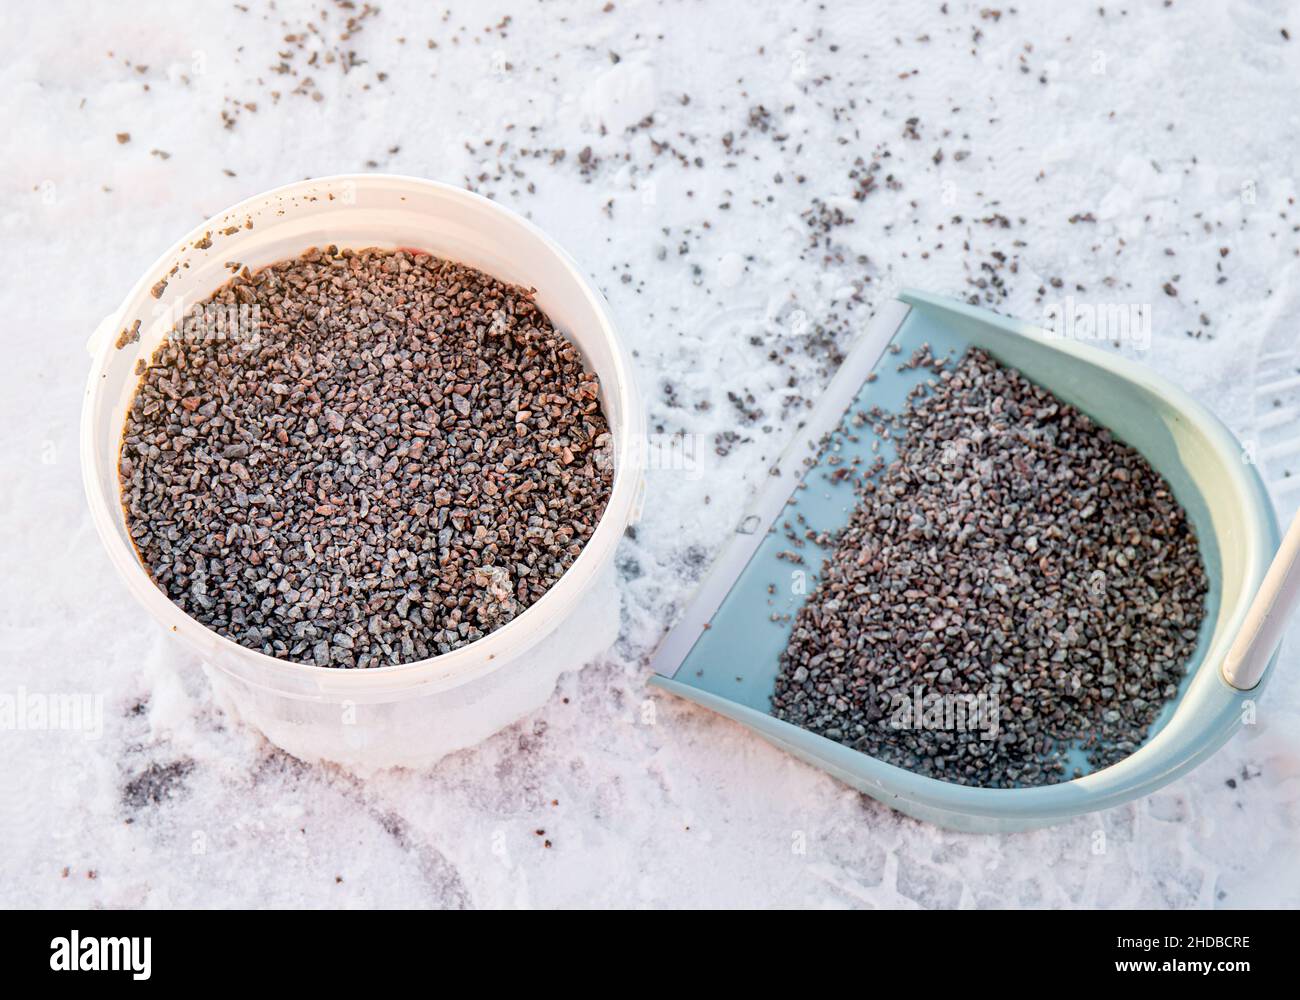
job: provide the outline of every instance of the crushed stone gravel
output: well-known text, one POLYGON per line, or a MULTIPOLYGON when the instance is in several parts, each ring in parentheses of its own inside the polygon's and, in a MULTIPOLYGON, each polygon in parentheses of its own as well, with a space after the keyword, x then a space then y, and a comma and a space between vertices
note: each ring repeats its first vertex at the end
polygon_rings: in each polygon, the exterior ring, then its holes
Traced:
POLYGON ((931 358, 927 348, 909 364, 929 368, 935 376, 915 389, 901 414, 869 416, 886 425, 898 448, 897 459, 860 483, 859 501, 805 604, 798 610, 772 698, 774 715, 900 767, 953 782, 991 787, 1041 786, 1070 778, 1079 751, 1093 769, 1112 765, 1138 748, 1162 708, 1176 695, 1205 613, 1206 577, 1194 530, 1166 481, 1139 454, 1082 413, 982 351, 971 349, 955 364, 931 358))
POLYGON ((612 488, 611 438, 598 398, 599 382, 526 291, 456 263, 416 252, 328 247, 254 271, 243 268, 177 326, 145 366, 126 420, 118 465, 128 529, 144 565, 168 598, 201 623, 243 645, 283 659, 336 668, 398 665, 459 648, 504 625, 544 595, 573 562, 596 527, 612 488), (215 312, 239 319, 218 329, 191 321, 215 312))

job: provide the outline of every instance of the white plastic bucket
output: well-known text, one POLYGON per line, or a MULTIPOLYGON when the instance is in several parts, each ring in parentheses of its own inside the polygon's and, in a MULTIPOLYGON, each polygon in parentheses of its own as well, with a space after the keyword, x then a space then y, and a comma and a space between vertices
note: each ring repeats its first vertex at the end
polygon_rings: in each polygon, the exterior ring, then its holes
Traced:
POLYGON ((87 345, 93 360, 83 406, 81 440, 83 474, 93 521, 118 572, 151 615, 198 651, 218 702, 296 757, 331 760, 361 772, 391 766, 422 766, 481 740, 545 703, 562 671, 584 665, 614 642, 618 625, 618 597, 612 580, 617 541, 638 515, 643 493, 641 461, 644 418, 627 359, 601 296, 590 286, 571 259, 535 226, 491 201, 461 189, 417 178, 385 175, 346 175, 296 183, 247 200, 200 225, 160 258, 130 292, 120 308, 100 324, 87 345), (503 280, 536 289, 538 305, 578 348, 601 381, 601 401, 614 438, 614 480, 608 507, 579 557, 549 592, 510 623, 469 645, 436 657, 401 666, 348 671, 291 663, 245 648, 189 618, 152 582, 128 537, 116 469, 124 418, 137 383, 136 359, 149 357, 188 307, 201 302, 231 276, 225 262, 237 261, 253 269, 332 243, 342 247, 414 248, 470 265, 503 280), (118 334, 140 320, 139 341, 117 348, 118 334), (165 277, 168 284, 157 298, 150 291, 165 277))

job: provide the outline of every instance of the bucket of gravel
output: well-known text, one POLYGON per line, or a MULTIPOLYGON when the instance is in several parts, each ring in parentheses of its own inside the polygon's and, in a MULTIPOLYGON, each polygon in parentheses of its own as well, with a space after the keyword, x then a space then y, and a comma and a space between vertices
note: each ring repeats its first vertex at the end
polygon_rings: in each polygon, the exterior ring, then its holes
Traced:
POLYGON ((885 303, 779 461, 722 557, 653 657, 653 685, 730 717, 790 753, 904 813, 958 830, 1009 831, 1051 824, 1146 795, 1202 762, 1255 715, 1255 703, 1272 668, 1239 689, 1225 677, 1225 665, 1278 546, 1277 520, 1248 452, 1204 406, 1138 362, 966 304, 911 291, 885 303))
MULTIPOLYGON (((569 257, 534 225, 487 199, 448 185, 407 177, 356 174, 299 182, 250 199, 206 221, 159 258, 87 342, 92 361, 80 425, 83 474, 93 520, 114 566, 136 598, 165 629, 197 652, 218 704, 300 759, 333 761, 357 770, 424 765, 483 739, 545 703, 562 671, 581 667, 610 646, 617 636, 619 609, 613 566, 616 544, 638 513, 643 487, 640 458, 644 421, 629 365, 604 301, 569 257), (570 561, 512 617, 493 620, 482 608, 464 643, 410 642, 408 602, 399 602, 401 633, 385 634, 383 623, 356 636, 374 649, 359 656, 347 637, 271 647, 272 656, 205 625, 177 604, 145 566, 131 530, 119 466, 125 424, 143 373, 158 363, 160 345, 235 275, 296 258, 314 248, 327 248, 320 261, 357 267, 356 250, 401 251, 382 266, 403 269, 435 258, 466 266, 518 289, 543 312, 539 323, 565 337, 582 358, 570 363, 588 381, 609 430, 601 439, 607 494, 570 561)), ((460 578, 513 610, 512 581, 498 568, 479 566, 460 578)), ((207 336, 243 338, 269 317, 229 309, 205 328, 207 336)), ((479 422, 466 401, 478 398, 471 383, 448 389, 449 419, 479 422)), ((314 483, 326 523, 341 524, 344 501, 314 483)), ((347 432, 344 416, 327 408, 310 433, 347 432)), ((413 551, 382 572, 416 575, 426 567, 413 551)), ((274 434, 276 406, 291 404, 273 378, 265 389, 274 434)), ((415 507, 418 517, 438 517, 445 498, 432 495, 415 507)), ((236 444, 218 465, 249 479, 236 444)), ((518 530, 551 529, 539 498, 539 511, 518 530)), ((368 357, 355 367, 391 371, 394 359, 368 357)), ((382 450, 365 456, 381 471, 394 465, 382 450)), ((555 462, 576 463, 575 457, 556 443, 555 462)), ((480 359, 478 373, 487 383, 493 375, 480 359)), ((223 355, 215 349, 204 360, 218 365, 223 355)), ((198 399, 181 406, 205 414, 198 399)), ((303 488, 297 472, 285 488, 303 488)), ((148 515, 136 497, 135 517, 148 515)), ((472 512, 474 497, 457 501, 472 512)), ((187 488, 201 491, 197 475, 187 488)))

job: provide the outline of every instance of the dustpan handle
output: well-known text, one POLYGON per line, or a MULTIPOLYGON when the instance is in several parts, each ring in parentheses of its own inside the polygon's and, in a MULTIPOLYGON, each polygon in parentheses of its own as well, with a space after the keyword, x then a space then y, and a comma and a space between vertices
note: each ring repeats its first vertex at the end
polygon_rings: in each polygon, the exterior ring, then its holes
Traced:
POLYGON ((1222 673, 1225 680, 1238 690, 1250 690, 1258 684, 1280 641, 1290 619, 1300 602, 1300 513, 1297 513, 1247 613, 1246 618, 1223 663, 1222 673))

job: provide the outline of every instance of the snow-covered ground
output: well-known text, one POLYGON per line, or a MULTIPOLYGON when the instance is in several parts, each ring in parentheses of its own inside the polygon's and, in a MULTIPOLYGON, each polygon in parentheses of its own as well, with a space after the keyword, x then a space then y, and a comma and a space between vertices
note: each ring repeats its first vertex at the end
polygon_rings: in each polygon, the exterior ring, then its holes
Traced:
POLYGON ((1153 342, 1120 345, 1212 405, 1260 459, 1282 518, 1297 508, 1286 447, 1300 427, 1287 377, 1300 367, 1300 207, 1296 207, 1300 10, 1284 2, 1073 4, 648 2, 455 3, 450 10, 389 0, 351 32, 334 3, 84 4, 53 0, 3 14, 0 209, 7 273, 0 289, 9 355, 1 367, 0 691, 102 695, 103 733, 0 730, 0 902, 13 905, 604 906, 1300 906, 1300 656, 1294 634, 1255 724, 1194 773, 1146 800, 1049 830, 1001 838, 954 834, 903 818, 704 711, 657 695, 653 726, 645 724, 647 654, 712 560, 803 410, 872 310, 902 284, 968 297, 1031 319, 1061 300, 1152 305, 1153 342), (292 759, 211 708, 197 663, 170 644, 115 577, 89 522, 78 471, 77 430, 88 334, 165 247, 206 216, 256 192, 307 176, 363 170, 410 173, 464 184, 528 215, 566 247, 606 293, 635 357, 654 432, 689 435, 698 465, 652 473, 645 521, 619 554, 622 636, 602 661, 565 675, 549 704, 506 731, 423 772, 391 772, 364 780, 292 759))

